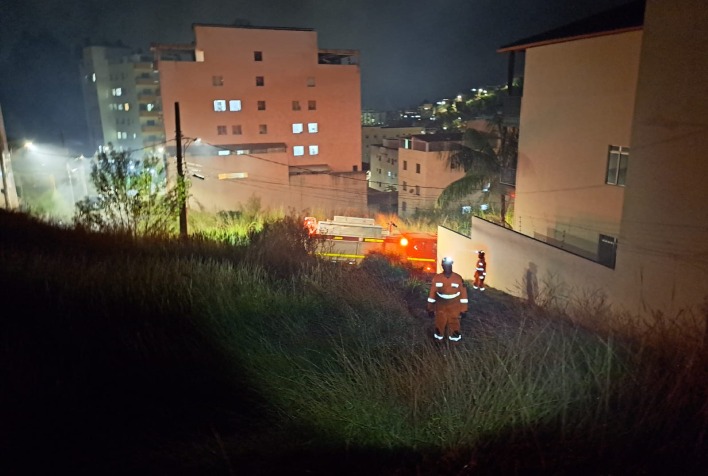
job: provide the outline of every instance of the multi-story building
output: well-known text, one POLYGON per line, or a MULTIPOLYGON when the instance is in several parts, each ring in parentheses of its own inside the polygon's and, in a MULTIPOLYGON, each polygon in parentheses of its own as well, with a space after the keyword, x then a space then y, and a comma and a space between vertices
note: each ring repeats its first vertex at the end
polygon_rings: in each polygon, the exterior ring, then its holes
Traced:
POLYGON ((357 50, 321 50, 317 44, 317 33, 310 29, 231 26, 196 24, 193 28, 195 39, 193 45, 152 45, 157 56, 165 128, 171 140, 176 129, 176 103, 180 112, 180 130, 185 139, 185 160, 190 173, 198 179, 192 181, 190 206, 211 210, 235 209, 246 200, 256 196, 263 205, 297 210, 322 211, 366 209, 366 178, 361 168, 360 113, 360 75, 357 50), (193 51, 193 61, 171 61, 164 58, 164 53, 177 49, 193 51))
POLYGON ((371 147, 373 145, 380 146, 384 139, 396 139, 412 135, 425 133, 425 128, 422 126, 404 126, 400 127, 378 126, 363 126, 361 129, 362 151, 362 165, 364 170, 370 170, 370 160, 372 152, 371 147))
POLYGON ((131 49, 119 47, 92 46, 84 48, 81 68, 83 93, 91 144, 97 151, 110 144, 117 150, 139 153, 145 149, 153 152, 165 143, 165 135, 159 108, 159 88, 158 77, 153 65, 153 58, 149 55, 131 53, 131 49))
POLYGON ((708 292, 708 189, 705 185, 708 169, 705 153, 708 148, 708 73, 708 58, 695 52, 708 49, 708 36, 686 32, 699 32, 708 22, 708 11, 703 0, 634 1, 614 9, 503 47, 500 51, 524 55, 524 89, 521 101, 519 152, 516 185, 514 232, 473 218, 470 244, 453 245, 454 236, 442 237, 437 250, 462 256, 479 247, 487 250, 489 285, 533 299, 545 280, 556 299, 595 296, 598 304, 610 304, 618 311, 646 317, 664 316, 704 322, 706 297, 708 292))
POLYGON ((391 192, 398 190, 398 155, 399 139, 383 139, 382 144, 372 144, 370 147, 370 168, 368 178, 369 187, 380 191, 391 192))
POLYGON ((450 153, 459 148, 462 138, 462 133, 440 133, 438 134, 420 134, 399 140, 398 169, 399 193, 398 212, 399 216, 406 217, 412 216, 418 210, 435 208, 437 200, 444 189, 453 182, 463 177, 465 173, 461 167, 451 167, 448 160, 450 153))

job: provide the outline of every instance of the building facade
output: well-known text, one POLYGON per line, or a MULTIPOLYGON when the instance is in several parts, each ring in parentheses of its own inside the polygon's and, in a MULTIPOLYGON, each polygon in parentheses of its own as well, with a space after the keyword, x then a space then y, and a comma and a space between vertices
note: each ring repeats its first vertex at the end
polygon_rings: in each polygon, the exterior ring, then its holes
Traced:
POLYGON ((372 144, 370 147, 370 169, 368 175, 368 183, 370 188, 384 192, 392 192, 398 190, 398 157, 399 139, 383 139, 382 144, 372 144))
POLYGON ((453 182, 462 178, 465 174, 463 169, 459 167, 450 167, 448 161, 451 152, 459 148, 462 138, 462 133, 447 133, 443 134, 424 134, 414 135, 409 138, 399 139, 398 170, 399 189, 398 216, 407 217, 414 215, 416 211, 435 208, 438 198, 444 189, 453 182))
POLYGON ((363 126, 361 129, 362 153, 362 165, 364 170, 370 170, 371 162, 372 146, 378 146, 382 145, 384 139, 396 139, 412 135, 425 133, 425 128, 422 126, 407 126, 399 127, 377 126, 363 126))
POLYGON ((144 151, 154 153, 165 144, 165 135, 159 104, 160 87, 152 56, 144 54, 133 54, 129 48, 98 46, 84 47, 80 69, 84 101, 91 144, 94 150, 101 150, 109 144, 116 150, 140 154, 144 151))
POLYGON ((366 178, 361 168, 360 115, 360 75, 357 50, 327 50, 318 48, 316 32, 310 29, 247 27, 197 24, 193 26, 195 38, 193 45, 152 45, 157 56, 165 130, 170 140, 176 128, 176 103, 180 109, 180 129, 185 139, 185 161, 193 179, 190 206, 212 211, 236 209, 240 203, 255 197, 264 205, 300 211, 366 209, 366 178), (192 50, 194 61, 171 61, 163 56, 172 49, 192 50))

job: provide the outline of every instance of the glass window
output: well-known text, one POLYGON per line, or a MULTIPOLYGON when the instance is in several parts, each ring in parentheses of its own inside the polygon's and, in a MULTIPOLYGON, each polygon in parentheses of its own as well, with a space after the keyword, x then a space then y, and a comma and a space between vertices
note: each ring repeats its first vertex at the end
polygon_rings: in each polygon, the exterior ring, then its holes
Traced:
POLYGON ((308 132, 311 133, 317 133, 318 131, 318 123, 308 123, 308 132))
POLYGON ((613 146, 609 146, 606 176, 606 183, 612 185, 625 186, 629 154, 629 148, 621 146, 613 146))
POLYGON ((254 51, 254 61, 263 61, 263 53, 260 51, 254 51))
POLYGON ((226 111, 226 101, 222 99, 218 99, 220 100, 215 100, 213 101, 213 105, 214 111, 219 112, 220 112, 226 111))
POLYGON ((293 146, 293 155, 296 156, 303 156, 304 154, 304 146, 293 146))
POLYGON ((217 128, 217 134, 220 135, 226 135, 227 133, 227 127, 224 125, 218 125, 217 128))
POLYGON ((308 103, 308 110, 316 110, 317 107, 316 102, 315 100, 309 100, 308 103))
POLYGON ((420 174, 421 172, 421 168, 420 164, 416 164, 416 173, 420 174))
POLYGON ((229 101, 229 110, 233 112, 237 111, 241 111, 242 106, 241 104, 241 100, 237 100, 233 99, 229 101))
POLYGON ((319 151, 318 145, 310 145, 309 148, 309 155, 311 156, 318 155, 319 151))
POLYGON ((212 77, 212 82, 213 86, 223 86, 223 76, 215 75, 213 76, 212 77))
POLYGON ((257 76, 256 79, 256 86, 264 86, 264 77, 262 76, 257 76))
POLYGON ((308 77, 307 80, 307 86, 310 87, 314 87, 315 85, 315 78, 313 77, 308 77))
POLYGON ((265 124, 260 124, 259 127, 259 134, 267 134, 268 130, 267 129, 267 125, 265 124))
POLYGON ((258 101, 257 104, 257 109, 260 110, 265 110, 266 108, 266 102, 264 101, 258 101))
POLYGON ((240 125, 232 125, 232 134, 235 135, 241 135, 242 133, 242 126, 240 125))
POLYGON ((292 102, 292 110, 297 111, 301 110, 300 102, 296 100, 295 100, 293 101, 292 102))
POLYGON ((294 134, 298 134, 303 132, 304 128, 302 123, 296 123, 292 124, 292 131, 294 134))
POLYGON ((407 162, 405 159, 403 162, 403 170, 407 170, 407 162))

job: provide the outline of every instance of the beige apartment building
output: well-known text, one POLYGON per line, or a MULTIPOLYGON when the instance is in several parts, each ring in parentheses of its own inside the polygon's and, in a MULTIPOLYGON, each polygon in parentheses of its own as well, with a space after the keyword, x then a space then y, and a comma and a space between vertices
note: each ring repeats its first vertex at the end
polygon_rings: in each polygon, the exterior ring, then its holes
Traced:
POLYGON ((708 51, 708 37, 699 33, 708 23, 708 11, 703 0, 647 0, 634 2, 501 48, 500 52, 525 53, 524 89, 521 104, 519 158, 513 231, 473 217, 471 239, 467 240, 443 231, 439 235, 438 251, 470 256, 474 248, 487 250, 489 286, 532 300, 540 292, 550 292, 558 302, 576 303, 575 298, 591 297, 612 307, 614 311, 650 318, 663 315, 670 319, 705 321, 705 304, 708 297, 708 172, 708 133, 708 57, 697 52, 708 51))
POLYGON ((462 139, 462 133, 440 133, 436 134, 424 134, 414 135, 409 138, 399 139, 398 170, 399 190, 398 215, 404 217, 409 217, 419 210, 435 208, 438 197, 448 185, 464 176, 464 170, 460 167, 450 168, 448 164, 448 158, 451 152, 459 147, 462 139))
POLYGON ((408 126, 400 127, 378 126, 361 126, 362 155, 362 163, 365 170, 369 170, 371 165, 372 148, 383 144, 383 139, 396 139, 409 136, 416 134, 424 134, 426 129, 422 126, 408 126))
POLYGON ((165 129, 169 140, 175 137, 176 125, 175 103, 179 104, 181 133, 184 137, 185 160, 192 183, 190 207, 211 211, 236 209, 246 201, 257 198, 263 206, 297 212, 330 214, 335 211, 366 211, 366 177, 361 167, 360 114, 360 75, 357 50, 321 50, 317 43, 317 33, 310 29, 251 27, 196 24, 193 28, 195 39, 193 45, 153 45, 159 70, 165 129), (161 56, 172 50, 193 51, 192 61, 167 61, 161 56))

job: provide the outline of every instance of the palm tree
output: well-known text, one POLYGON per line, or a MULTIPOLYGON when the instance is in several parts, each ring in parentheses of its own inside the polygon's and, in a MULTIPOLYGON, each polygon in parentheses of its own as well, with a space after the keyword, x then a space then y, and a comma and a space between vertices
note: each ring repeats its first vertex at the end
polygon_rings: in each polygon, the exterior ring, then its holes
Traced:
POLYGON ((501 225, 506 226, 506 217, 507 209, 506 196, 509 191, 509 186, 501 182, 501 174, 504 169, 515 168, 517 158, 519 133, 518 128, 505 125, 502 115, 498 115, 488 122, 488 127, 486 131, 481 131, 474 129, 467 129, 463 135, 461 147, 450 154, 447 159, 449 168, 463 168, 465 176, 446 187, 438 199, 438 206, 443 208, 452 203, 475 193, 499 194, 501 207, 501 225))

